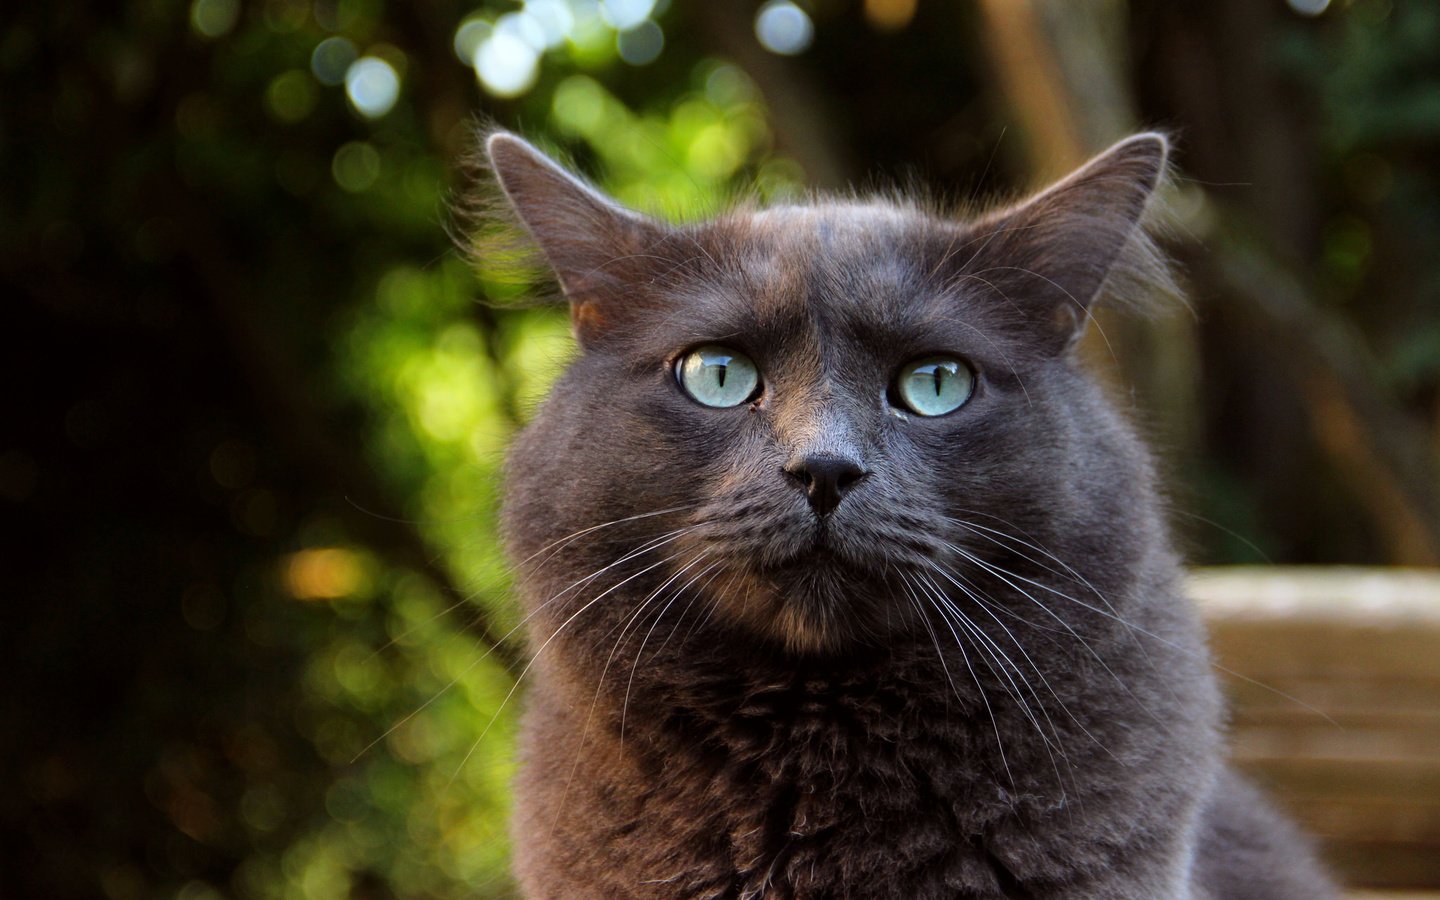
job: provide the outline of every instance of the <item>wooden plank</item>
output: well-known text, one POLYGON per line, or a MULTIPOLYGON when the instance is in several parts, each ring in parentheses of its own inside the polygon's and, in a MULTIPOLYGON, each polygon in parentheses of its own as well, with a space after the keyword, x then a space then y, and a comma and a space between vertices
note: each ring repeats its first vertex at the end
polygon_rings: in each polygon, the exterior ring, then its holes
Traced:
POLYGON ((1359 629, 1413 627, 1440 629, 1440 570, 1418 569, 1339 567, 1283 567, 1237 566, 1196 568, 1189 577, 1189 592, 1210 621, 1302 621, 1310 619, 1346 622, 1359 629))
POLYGON ((1231 741, 1232 753, 1238 759, 1292 758, 1346 760, 1365 765, 1410 761, 1440 769, 1440 735, 1435 727, 1417 728, 1342 728, 1308 724, 1297 727, 1284 727, 1266 723, 1234 728, 1231 741))
MULTIPOLYGON (((1349 884, 1373 887, 1440 888, 1440 572, 1429 570, 1246 568, 1197 570, 1190 586, 1210 627, 1217 663, 1236 674, 1221 675, 1233 709, 1230 726, 1234 761, 1321 841, 1325 856, 1349 884)), ((1352 895, 1439 900, 1440 893, 1352 895)))

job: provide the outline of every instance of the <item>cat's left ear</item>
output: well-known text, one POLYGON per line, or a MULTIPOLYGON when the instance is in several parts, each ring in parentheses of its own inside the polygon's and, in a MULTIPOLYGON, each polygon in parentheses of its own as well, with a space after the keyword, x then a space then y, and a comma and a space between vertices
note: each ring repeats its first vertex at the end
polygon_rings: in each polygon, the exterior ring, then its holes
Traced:
POLYGON ((1131 282, 1166 281, 1161 260, 1141 222, 1148 203, 1166 173, 1169 141, 1159 133, 1142 133, 1119 142, 1059 182, 1023 202, 978 220, 971 240, 977 248, 965 263, 964 272, 999 292, 1005 301, 1024 311, 1027 327, 1052 352, 1061 352, 1076 343, 1106 280, 1131 282))
POLYGON ((498 132, 486 139, 486 150, 493 171, 507 199, 551 265, 570 304, 573 330, 583 346, 593 346, 626 317, 629 307, 636 304, 636 286, 646 282, 647 252, 662 240, 665 227, 619 205, 574 176, 530 144, 510 133, 498 132))

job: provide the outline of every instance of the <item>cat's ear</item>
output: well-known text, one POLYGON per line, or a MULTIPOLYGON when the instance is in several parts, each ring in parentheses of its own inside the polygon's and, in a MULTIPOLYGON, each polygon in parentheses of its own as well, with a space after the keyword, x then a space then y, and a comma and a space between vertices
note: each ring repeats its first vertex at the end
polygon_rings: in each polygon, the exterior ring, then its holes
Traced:
POLYGON ((665 227, 619 205, 574 176, 530 144, 510 133, 495 132, 485 142, 492 170, 504 194, 556 274, 570 304, 573 330, 582 345, 592 345, 621 318, 623 302, 643 274, 634 270, 646 251, 661 239, 665 227))
POLYGON ((1048 350, 1059 352, 1072 346, 1082 333, 1091 309, 1107 280, 1125 287, 1150 282, 1169 284, 1163 260, 1141 222, 1148 202, 1165 176, 1170 144, 1161 133, 1141 133, 1117 143, 1065 178, 1031 198, 978 220, 972 239, 977 248, 966 262, 965 272, 998 291, 1006 302, 1022 309, 1048 350))

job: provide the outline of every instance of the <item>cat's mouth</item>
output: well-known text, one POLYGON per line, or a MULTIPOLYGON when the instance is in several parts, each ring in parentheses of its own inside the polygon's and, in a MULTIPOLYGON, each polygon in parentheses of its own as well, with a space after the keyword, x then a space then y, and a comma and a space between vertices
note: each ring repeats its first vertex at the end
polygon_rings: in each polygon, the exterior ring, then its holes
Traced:
POLYGON ((862 574, 855 565, 837 552, 821 538, 817 538, 807 549, 786 559, 757 565, 757 570, 763 575, 779 580, 810 579, 834 577, 840 578, 857 576, 862 574))
POLYGON ((783 555, 773 554, 756 563, 757 569, 778 574, 833 574, 851 581, 868 579, 886 567, 886 543, 875 535, 855 533, 826 518, 819 518, 807 524, 804 530, 786 544, 783 555))
POLYGON ((807 653, 839 651, 859 640, 872 640, 888 631, 897 618, 893 615, 893 599, 899 589, 882 563, 855 559, 833 535, 819 528, 784 558, 739 563, 735 577, 716 581, 726 586, 723 606, 751 627, 774 638, 791 651, 807 653))
POLYGON ((774 640, 795 652, 835 652, 887 637, 907 625, 909 612, 904 572, 920 568, 933 551, 914 536, 923 532, 923 524, 897 520, 900 512, 842 508, 827 516, 812 516, 809 509, 788 511, 788 516, 704 515, 684 558, 700 559, 697 569, 715 562, 716 570, 708 570, 699 588, 724 616, 774 640))

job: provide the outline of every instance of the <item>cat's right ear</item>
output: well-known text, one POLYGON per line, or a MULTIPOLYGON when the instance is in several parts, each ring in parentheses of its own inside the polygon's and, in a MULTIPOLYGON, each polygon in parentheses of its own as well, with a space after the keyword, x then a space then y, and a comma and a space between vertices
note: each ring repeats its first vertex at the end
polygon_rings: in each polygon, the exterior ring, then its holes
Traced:
POLYGON ((505 131, 491 134, 485 144, 492 171, 512 207, 551 265, 570 304, 573 330, 581 345, 592 346, 623 314, 623 302, 642 276, 636 271, 648 248, 653 247, 663 236, 663 226, 620 206, 573 175, 527 142, 505 131))

